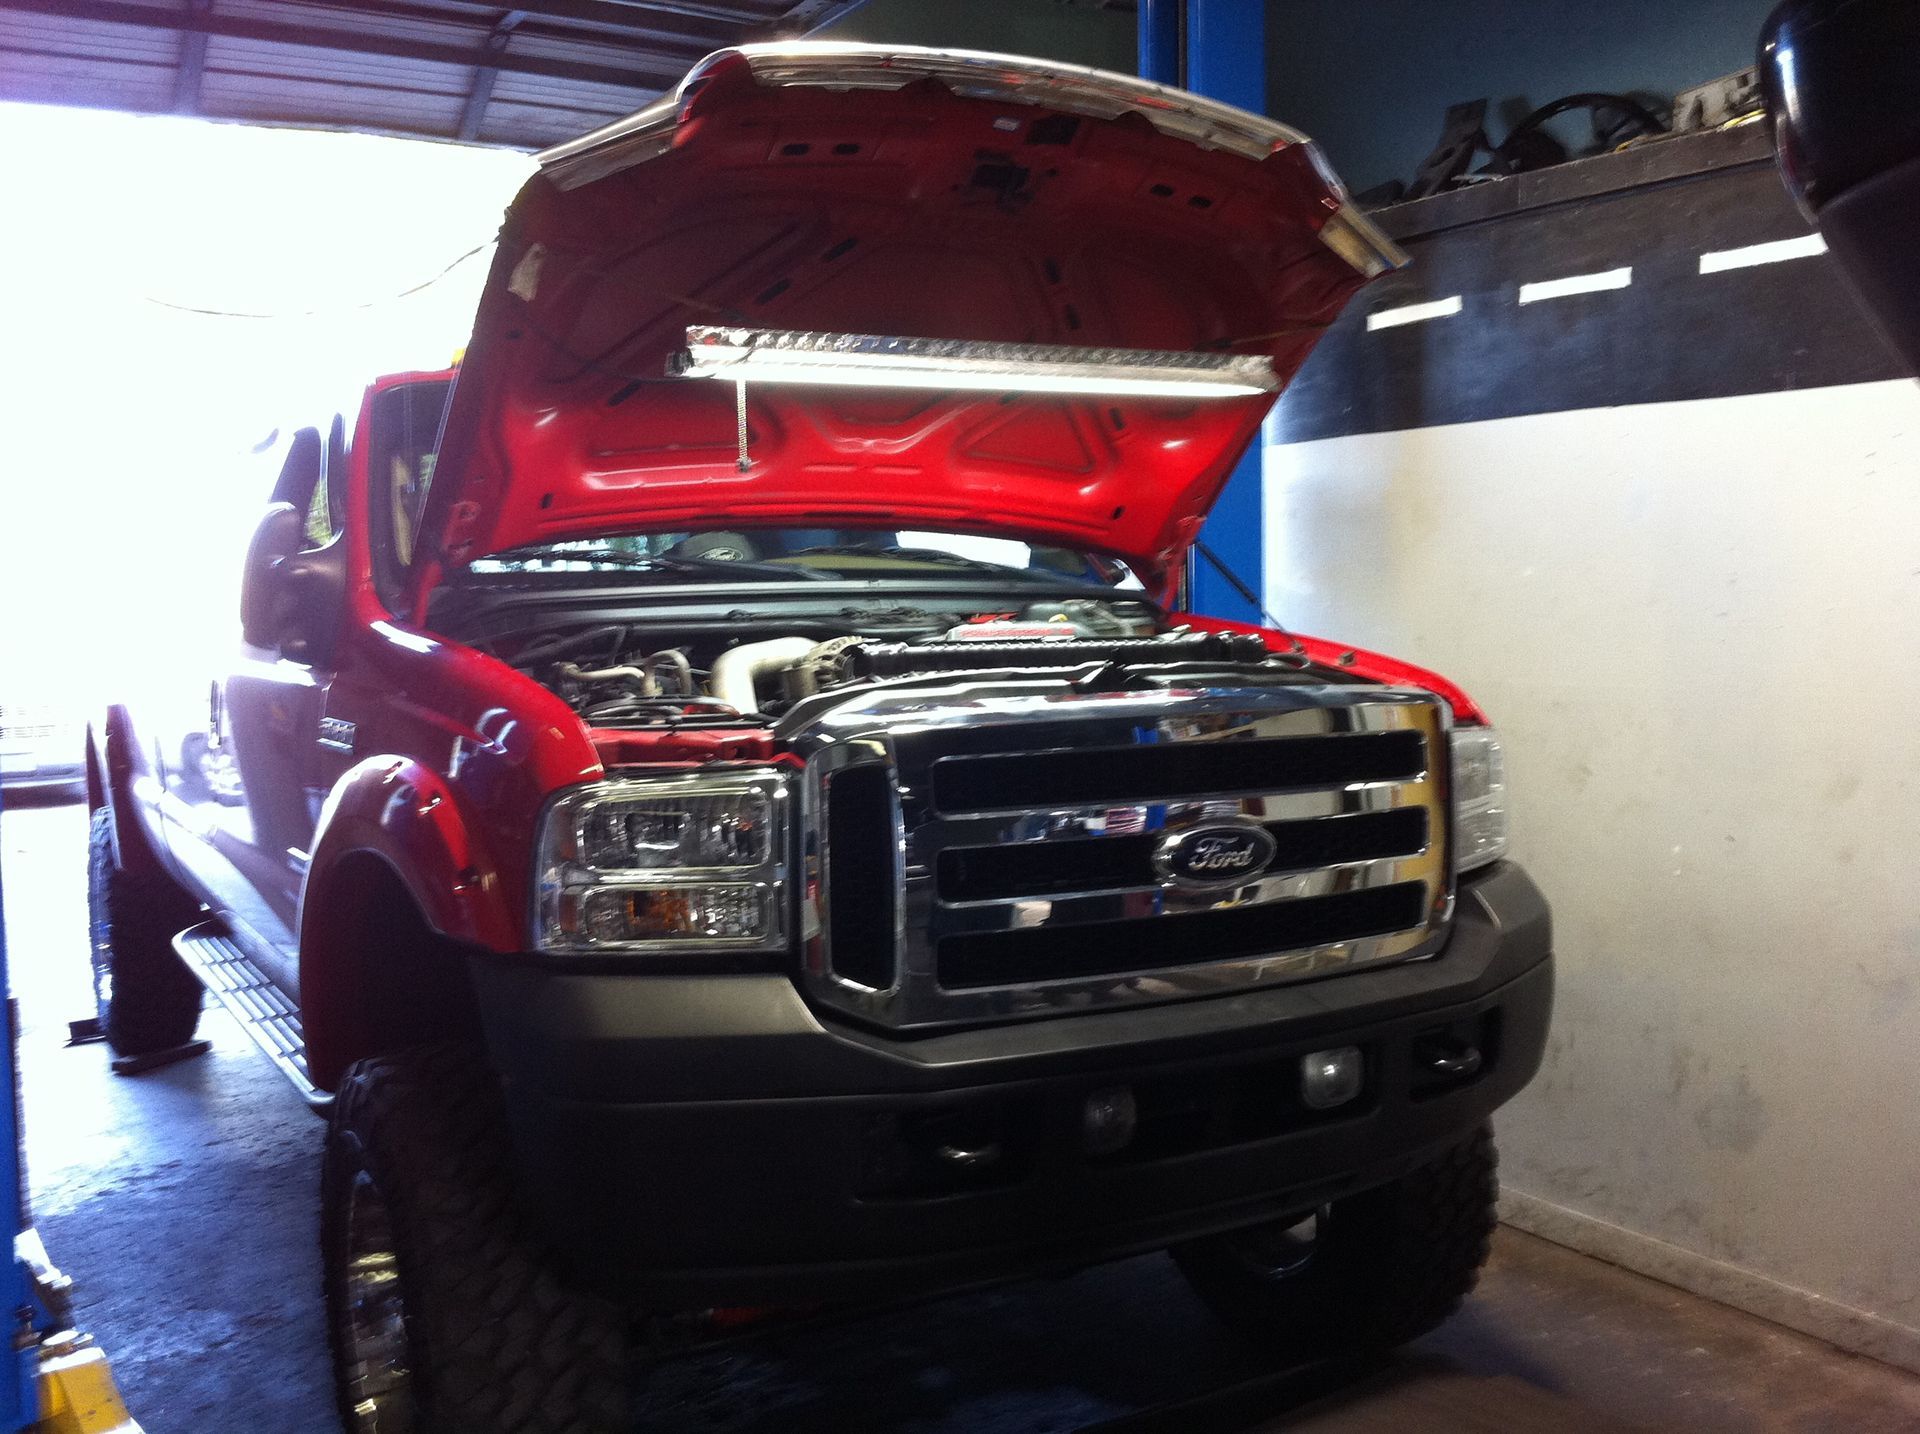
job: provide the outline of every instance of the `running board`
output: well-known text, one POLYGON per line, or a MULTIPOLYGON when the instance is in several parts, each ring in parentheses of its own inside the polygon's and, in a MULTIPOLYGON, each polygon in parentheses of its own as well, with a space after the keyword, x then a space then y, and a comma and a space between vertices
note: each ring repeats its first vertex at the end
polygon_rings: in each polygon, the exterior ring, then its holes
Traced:
POLYGON ((313 1109, 325 1110, 333 1097, 315 1088, 308 1073, 303 1027, 299 1007, 264 974, 217 919, 198 924, 174 938, 172 945, 183 961, 289 1080, 313 1109))

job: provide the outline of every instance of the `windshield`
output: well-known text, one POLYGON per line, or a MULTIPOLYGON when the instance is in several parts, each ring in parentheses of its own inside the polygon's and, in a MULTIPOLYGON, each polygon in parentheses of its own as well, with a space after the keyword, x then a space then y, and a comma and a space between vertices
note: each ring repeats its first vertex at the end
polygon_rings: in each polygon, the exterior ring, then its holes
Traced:
POLYGON ((712 581, 715 577, 748 580, 878 579, 971 573, 999 578, 1139 590, 1141 582, 1119 560, 1070 549, 1036 546, 1016 540, 927 530, 753 528, 640 534, 523 547, 471 562, 470 571, 479 575, 608 571, 653 572, 665 580, 712 581))

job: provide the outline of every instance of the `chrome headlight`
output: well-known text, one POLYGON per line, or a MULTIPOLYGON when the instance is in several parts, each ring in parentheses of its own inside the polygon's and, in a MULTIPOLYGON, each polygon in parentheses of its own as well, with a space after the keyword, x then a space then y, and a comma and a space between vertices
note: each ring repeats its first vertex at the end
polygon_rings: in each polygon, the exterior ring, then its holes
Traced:
POLYGON ((1453 803, 1455 870, 1465 872, 1503 858, 1508 850, 1508 817, 1502 746, 1494 732, 1485 726, 1462 726, 1452 730, 1453 803))
POLYGON ((717 770, 670 777, 610 780, 567 790, 549 804, 540 829, 534 887, 533 944, 540 951, 568 954, 602 953, 753 952, 778 950, 785 942, 788 847, 787 778, 775 770, 755 768, 717 770))

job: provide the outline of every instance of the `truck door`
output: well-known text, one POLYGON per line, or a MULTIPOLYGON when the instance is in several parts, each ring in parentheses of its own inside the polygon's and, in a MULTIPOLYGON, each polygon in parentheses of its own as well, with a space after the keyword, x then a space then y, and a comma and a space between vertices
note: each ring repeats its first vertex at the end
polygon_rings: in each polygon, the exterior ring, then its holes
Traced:
MULTIPOLYGON (((319 745, 331 672, 322 653, 302 635, 299 608, 306 599, 290 590, 271 594, 244 623, 239 648, 207 687, 203 728, 185 733, 175 752, 162 751, 169 844, 175 859, 221 912, 284 959, 291 978, 298 898, 326 785, 319 745)), ((270 535, 287 549, 278 566, 303 579, 327 568, 340 547, 338 487, 344 478, 342 428, 337 418, 328 440, 314 427, 295 432, 272 491, 270 512, 255 538, 243 582, 259 590, 263 540, 270 535)))

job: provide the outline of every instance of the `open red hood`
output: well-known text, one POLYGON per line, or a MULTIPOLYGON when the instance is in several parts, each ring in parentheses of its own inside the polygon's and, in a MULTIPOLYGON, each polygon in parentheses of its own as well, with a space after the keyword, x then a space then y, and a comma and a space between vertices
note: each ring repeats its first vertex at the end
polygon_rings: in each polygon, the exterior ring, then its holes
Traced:
POLYGON ((452 400, 424 523, 444 566, 528 543, 625 531, 767 524, 941 528, 1008 535, 1117 554, 1153 580, 1187 546, 1275 395, 1202 398, 749 385, 746 470, 740 468, 734 385, 668 375, 690 325, 1265 357, 1283 386, 1357 287, 1401 257, 1355 209, 1310 142, 1269 120, 1140 80, 1077 67, 966 52, 804 44, 744 47, 710 56, 671 97, 627 120, 541 156, 541 168, 513 203, 452 400))

